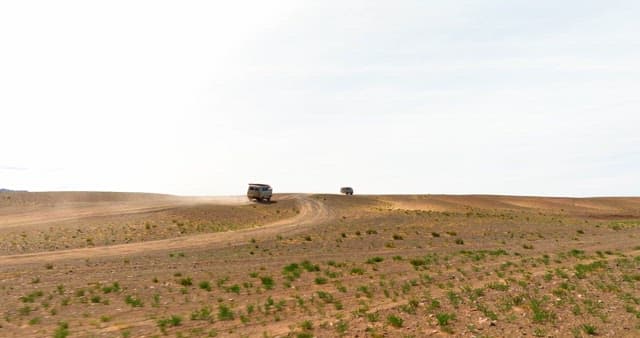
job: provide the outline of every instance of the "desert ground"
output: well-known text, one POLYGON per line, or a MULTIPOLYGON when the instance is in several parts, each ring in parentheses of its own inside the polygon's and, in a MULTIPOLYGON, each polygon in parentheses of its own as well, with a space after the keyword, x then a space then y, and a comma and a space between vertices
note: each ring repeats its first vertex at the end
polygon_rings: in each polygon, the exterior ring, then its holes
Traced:
POLYGON ((502 196, 404 195, 348 196, 312 194, 276 194, 272 203, 254 203, 242 197, 195 198, 152 194, 76 192, 27 193, 0 193, 0 337, 426 337, 590 337, 640 337, 640 198, 566 198, 502 196))

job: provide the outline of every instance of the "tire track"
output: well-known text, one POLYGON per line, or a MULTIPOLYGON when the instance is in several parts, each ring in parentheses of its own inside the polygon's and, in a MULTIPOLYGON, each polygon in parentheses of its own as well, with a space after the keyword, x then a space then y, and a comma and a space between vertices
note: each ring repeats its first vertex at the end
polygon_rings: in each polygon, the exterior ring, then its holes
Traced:
POLYGON ((252 228, 233 231, 202 234, 145 242, 86 248, 12 255, 0 256, 0 265, 13 265, 48 262, 66 260, 121 256, 180 249, 205 247, 210 248, 217 248, 245 243, 252 238, 263 238, 280 234, 289 234, 301 231, 311 226, 327 222, 334 217, 325 204, 309 195, 295 194, 282 195, 280 199, 294 199, 297 203, 300 212, 294 217, 278 221, 256 228, 252 228))

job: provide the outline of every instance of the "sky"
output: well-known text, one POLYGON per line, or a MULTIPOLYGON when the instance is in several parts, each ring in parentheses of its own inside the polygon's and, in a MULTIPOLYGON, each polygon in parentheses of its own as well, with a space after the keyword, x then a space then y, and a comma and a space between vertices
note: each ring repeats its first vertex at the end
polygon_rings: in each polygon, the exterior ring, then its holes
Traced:
POLYGON ((242 195, 248 182, 272 184, 275 192, 338 192, 341 186, 352 186, 357 194, 493 194, 566 196, 640 195, 640 38, 640 1, 408 1, 101 1, 0 1, 0 187, 36 191, 78 190, 155 192, 185 195, 242 195))

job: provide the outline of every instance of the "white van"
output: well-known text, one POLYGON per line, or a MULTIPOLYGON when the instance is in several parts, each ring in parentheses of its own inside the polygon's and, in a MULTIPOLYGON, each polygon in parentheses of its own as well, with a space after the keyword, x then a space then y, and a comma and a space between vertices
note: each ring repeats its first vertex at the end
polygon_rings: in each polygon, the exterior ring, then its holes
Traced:
POLYGON ((258 184, 250 183, 247 193, 247 196, 249 200, 265 201, 268 202, 271 200, 272 194, 272 189, 269 185, 265 184, 258 184))
POLYGON ((353 195, 354 191, 353 192, 353 188, 349 187, 342 187, 340 190, 341 193, 347 195, 353 195))

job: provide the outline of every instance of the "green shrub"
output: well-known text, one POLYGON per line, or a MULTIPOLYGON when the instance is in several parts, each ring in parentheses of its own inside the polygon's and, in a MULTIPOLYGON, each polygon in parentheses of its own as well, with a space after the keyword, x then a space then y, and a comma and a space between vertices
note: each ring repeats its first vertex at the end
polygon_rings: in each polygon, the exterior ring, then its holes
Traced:
POLYGON ((364 273, 364 269, 360 268, 352 268, 350 272, 351 272, 351 274, 359 275, 363 275, 364 273))
POLYGON ((320 267, 317 265, 313 264, 307 260, 306 260, 302 262, 301 265, 306 271, 311 272, 315 272, 320 271, 320 267))
POLYGON ((348 324, 346 321, 342 320, 341 320, 336 323, 336 331, 340 334, 345 334, 348 329, 348 324))
POLYGON ((229 321, 235 319, 235 315, 233 311, 227 306, 221 303, 218 307, 218 319, 224 321, 229 321))
POLYGON ((125 298, 125 303, 130 305, 133 307, 143 307, 143 304, 141 300, 140 299, 130 295, 127 295, 125 298))
POLYGON ((543 300, 531 299, 530 302, 530 306, 533 313, 533 319, 532 317, 533 322, 538 323, 543 323, 555 320, 555 314, 543 308, 543 300))
POLYGON ((311 321, 307 320, 304 320, 300 325, 301 328, 306 331, 310 331, 313 330, 313 323, 311 321))
POLYGON ((449 325, 451 321, 455 320, 455 316, 454 314, 446 313, 439 313, 435 315, 438 322, 438 325, 442 327, 447 326, 449 325))
POLYGON ((212 319, 211 312, 211 308, 209 307, 204 307, 198 310, 194 310, 191 315, 191 320, 210 320, 212 319))
POLYGON ((447 295, 447 297, 453 306, 456 308, 458 307, 462 300, 462 299, 456 292, 452 291, 448 291, 446 295, 447 295))
POLYGON ((53 337, 56 338, 66 338, 69 334, 69 327, 67 322, 62 321, 58 323, 58 326, 54 333, 53 337))
POLYGON ((291 281, 297 279, 301 276, 301 272, 302 272, 299 264, 295 263, 291 263, 283 268, 283 274, 285 278, 291 281))
POLYGON ((500 283, 496 282, 492 282, 487 285, 488 288, 499 291, 506 291, 509 289, 509 285, 507 284, 500 283))
POLYGON ((235 284, 226 289, 229 292, 233 292, 231 293, 239 294, 240 292, 240 286, 237 284, 235 284))
POLYGON ((606 267, 606 262, 602 261, 598 261, 588 264, 579 264, 575 266, 576 273, 576 277, 582 279, 586 278, 586 274, 592 272, 596 270, 601 269, 606 267))
POLYGON ((265 289, 269 290, 273 288, 275 284, 274 280, 269 276, 263 276, 261 277, 260 277, 262 284, 265 289))
POLYGON ((589 335, 597 335, 597 331, 596 327, 591 325, 585 324, 582 327, 586 334, 587 333, 589 335))
POLYGON ((399 328, 403 326, 403 319, 394 315, 391 315, 387 317, 387 322, 394 327, 399 328))
POLYGON ((323 291, 317 291, 317 293, 318 297, 326 303, 330 303, 334 302, 334 298, 330 293, 323 291))
POLYGON ((367 313, 366 316, 368 321, 371 322, 375 322, 379 321, 379 314, 377 313, 367 313))
POLYGON ((18 309, 19 314, 23 316, 29 315, 34 309, 33 309, 29 306, 25 306, 23 307, 18 309))
POLYGON ((208 281, 201 281, 199 284, 200 289, 206 290, 207 291, 211 291, 212 288, 210 282, 208 281))
POLYGON ((173 327, 180 326, 182 321, 181 317, 177 315, 172 315, 171 317, 163 319, 158 320, 157 324, 162 332, 166 334, 166 328, 169 327, 173 327))
POLYGON ((40 290, 36 291, 35 291, 25 296, 20 297, 20 300, 25 303, 32 303, 36 300, 35 299, 43 296, 43 292, 40 290))
POLYGON ((321 285, 326 284, 328 280, 326 278, 322 277, 318 277, 316 278, 315 279, 315 283, 319 285, 321 285))
POLYGON ((368 286, 364 285, 357 287, 357 291, 361 292, 367 296, 368 298, 372 298, 373 294, 371 290, 370 290, 368 286))
POLYGON ((368 264, 373 264, 382 262, 384 259, 384 258, 376 256, 376 257, 369 258, 366 262, 368 264))
POLYGON ((120 286, 118 282, 114 282, 111 286, 106 286, 102 287, 102 289, 103 293, 108 294, 108 293, 117 292, 121 290, 120 286))

